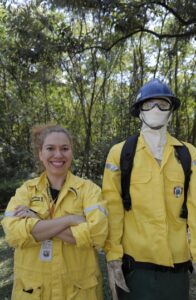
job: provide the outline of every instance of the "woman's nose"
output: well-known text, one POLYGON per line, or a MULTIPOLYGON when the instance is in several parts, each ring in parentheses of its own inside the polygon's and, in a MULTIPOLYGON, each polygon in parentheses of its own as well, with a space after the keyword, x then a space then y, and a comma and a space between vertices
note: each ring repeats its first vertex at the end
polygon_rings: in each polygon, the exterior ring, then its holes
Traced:
POLYGON ((54 154, 55 157, 62 157, 62 152, 60 150, 56 150, 54 154))

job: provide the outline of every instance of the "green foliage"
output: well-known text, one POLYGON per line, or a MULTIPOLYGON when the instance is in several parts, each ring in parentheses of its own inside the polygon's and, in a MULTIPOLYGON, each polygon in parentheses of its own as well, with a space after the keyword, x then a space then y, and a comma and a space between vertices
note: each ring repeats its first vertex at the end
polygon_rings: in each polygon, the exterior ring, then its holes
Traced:
POLYGON ((4 179, 6 180, 1 180, 0 185, 0 196, 1 194, 0 201, 0 209, 5 209, 7 205, 7 204, 11 197, 15 195, 15 191, 22 183, 21 179, 4 179))
POLYGON ((31 130, 32 126, 38 123, 56 122, 69 129, 74 138, 74 172, 80 176, 89 177, 101 185, 102 175, 105 161, 109 148, 115 143, 122 140, 127 136, 139 130, 141 122, 130 115, 131 106, 140 86, 152 77, 158 77, 167 81, 171 86, 176 95, 181 99, 181 109, 173 115, 172 130, 178 138, 195 144, 196 138, 196 126, 194 93, 195 55, 195 42, 193 38, 194 26, 194 7, 191 1, 184 1, 180 7, 178 0, 167 1, 167 5, 162 1, 115 1, 28 1, 14 6, 11 1, 3 1, 0 7, 0 118, 0 178, 7 188, 9 182, 15 188, 14 180, 26 178, 36 169, 30 145, 31 130))

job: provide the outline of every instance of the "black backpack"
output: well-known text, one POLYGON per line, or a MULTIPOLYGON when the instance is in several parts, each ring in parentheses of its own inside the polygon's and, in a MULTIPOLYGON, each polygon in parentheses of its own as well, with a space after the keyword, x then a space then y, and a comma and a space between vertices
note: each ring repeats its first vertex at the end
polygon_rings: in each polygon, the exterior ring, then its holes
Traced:
MULTIPOLYGON (((131 174, 133 166, 134 158, 138 140, 139 134, 134 134, 136 135, 130 136, 128 137, 122 149, 121 154, 120 160, 121 178, 121 186, 123 203, 124 207, 127 211, 131 209, 131 196, 129 192, 130 186, 130 182, 131 174)), ((182 145, 178 146, 174 146, 177 159, 179 160, 182 166, 184 173, 185 177, 184 186, 184 201, 181 210, 180 217, 186 219, 188 215, 187 205, 186 204, 187 200, 187 196, 189 184, 191 173, 191 156, 187 147, 182 143, 182 145)))

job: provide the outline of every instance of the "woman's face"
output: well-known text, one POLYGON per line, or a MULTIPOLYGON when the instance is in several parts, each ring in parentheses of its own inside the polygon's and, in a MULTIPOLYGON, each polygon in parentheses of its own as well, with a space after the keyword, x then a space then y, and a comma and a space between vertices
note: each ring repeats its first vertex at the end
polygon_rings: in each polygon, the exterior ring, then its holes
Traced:
POLYGON ((65 133, 61 132, 53 132, 49 134, 46 137, 42 146, 42 148, 39 152, 39 157, 45 168, 48 176, 65 176, 70 168, 73 157, 73 154, 71 144, 68 138, 65 133))

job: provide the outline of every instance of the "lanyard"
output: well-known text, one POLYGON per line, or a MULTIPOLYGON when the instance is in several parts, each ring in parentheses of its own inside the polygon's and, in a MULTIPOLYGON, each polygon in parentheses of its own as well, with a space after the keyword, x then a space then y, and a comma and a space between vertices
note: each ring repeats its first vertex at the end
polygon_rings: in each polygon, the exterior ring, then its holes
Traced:
POLYGON ((50 188, 51 187, 47 186, 47 193, 50 201, 49 204, 49 209, 50 219, 52 219, 54 214, 55 206, 58 196, 57 194, 57 197, 54 199, 53 199, 50 188))

